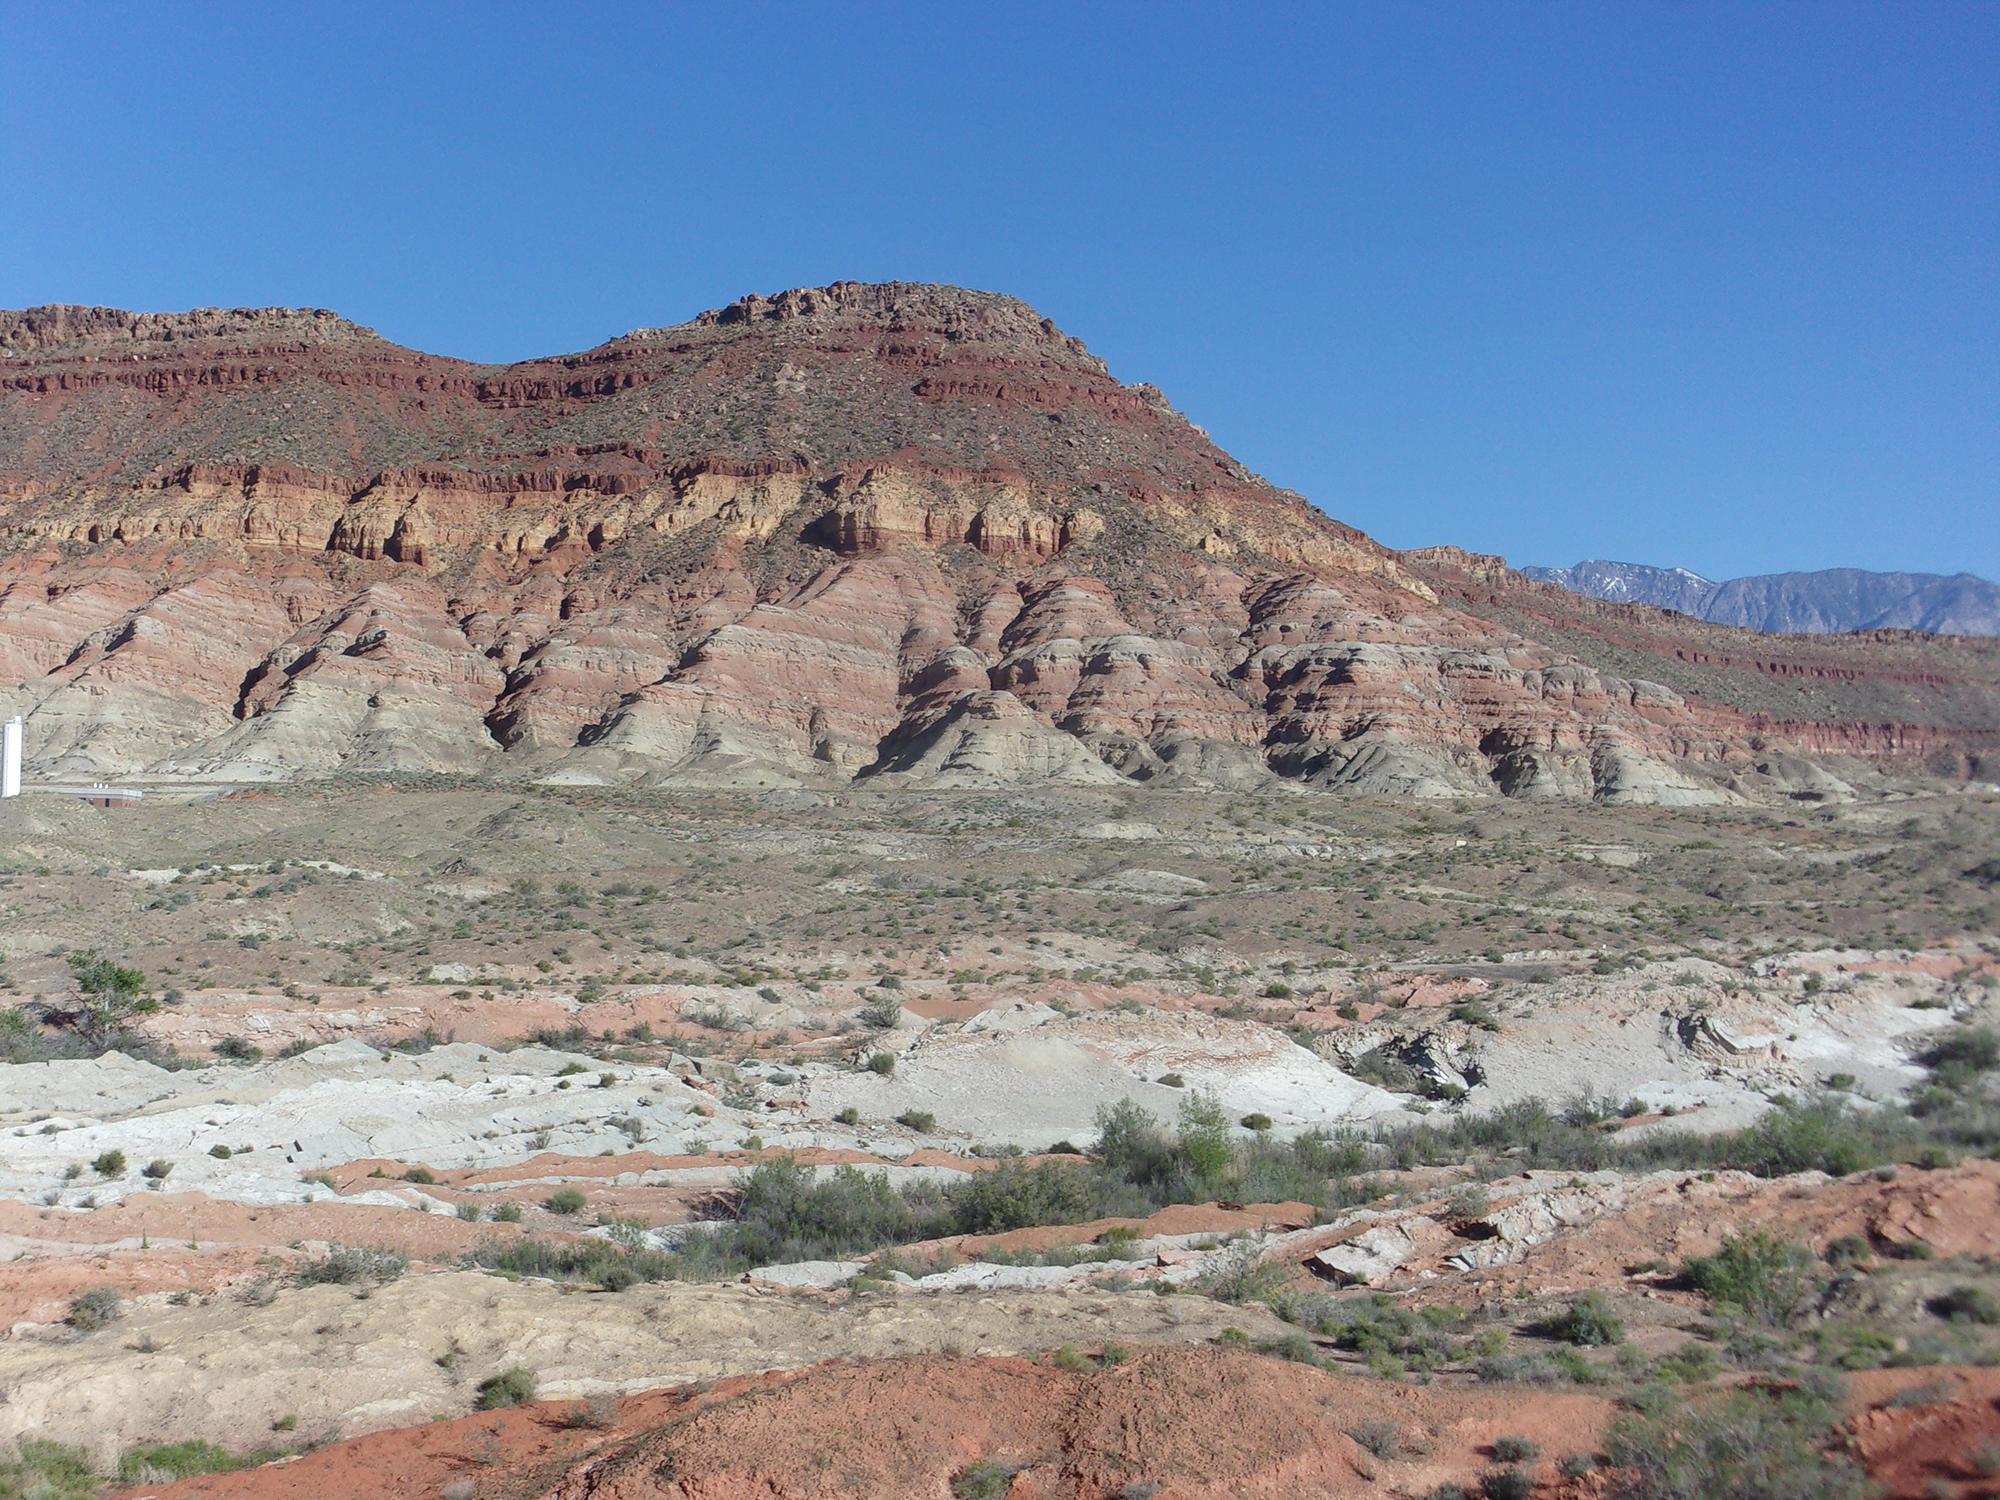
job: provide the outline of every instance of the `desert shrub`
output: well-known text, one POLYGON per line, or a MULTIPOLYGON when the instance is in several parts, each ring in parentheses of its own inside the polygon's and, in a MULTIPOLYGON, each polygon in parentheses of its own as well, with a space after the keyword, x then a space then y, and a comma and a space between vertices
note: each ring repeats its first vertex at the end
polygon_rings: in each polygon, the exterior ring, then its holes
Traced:
POLYGON ((1616 1472, 1611 1493, 1621 1500, 1813 1500, 1859 1500, 1869 1492, 1865 1477, 1842 1457, 1823 1451, 1840 1410, 1827 1396, 1807 1389, 1777 1390, 1753 1387, 1728 1391, 1693 1403, 1678 1399, 1652 1410, 1627 1413, 1610 1424, 1604 1448, 1616 1472))
POLYGON ((911 1130, 921 1134, 928 1133, 934 1129, 936 1123, 935 1114, 915 1109, 906 1111, 897 1117, 898 1122, 911 1130))
POLYGON ((1161 1131, 1157 1120, 1147 1111, 1127 1097, 1114 1105, 1098 1107, 1095 1122, 1099 1133, 1098 1148, 1106 1172, 1141 1187, 1167 1184, 1178 1174, 1175 1153, 1161 1131))
POLYGON ((92 1500, 101 1484, 86 1451, 42 1439, 24 1437, 17 1441, 15 1460, 0 1456, 0 1497, 10 1500, 17 1496, 38 1500, 92 1500))
POLYGON ((604 1429, 615 1427, 619 1419, 618 1403, 613 1395, 599 1393, 575 1402, 562 1415, 562 1426, 574 1429, 604 1429))
POLYGON ((1971 1286, 1959 1286, 1942 1295, 1928 1300, 1925 1308, 1935 1316, 1957 1322, 1988 1324, 2000 1323, 2000 1302, 1982 1288, 1971 1286))
MULTIPOLYGON (((595 1283, 615 1292, 643 1283, 680 1279, 688 1269, 686 1258, 663 1252, 632 1250, 605 1240, 591 1239, 568 1243, 550 1243, 525 1238, 504 1244, 489 1241, 466 1254, 465 1264, 522 1276, 595 1283)), ((720 1269, 742 1269, 739 1265, 720 1269)))
POLYGON ((225 1144, 219 1143, 209 1148, 208 1154, 213 1158, 221 1160, 228 1160, 233 1154, 231 1148, 225 1144))
POLYGON ((1179 1153, 1194 1177, 1205 1182, 1219 1179, 1233 1158, 1228 1116, 1214 1090, 1205 1089, 1191 1092, 1180 1101, 1177 1120, 1177 1143, 1179 1153))
POLYGON ((869 1174, 851 1166, 841 1166, 821 1182, 813 1169, 786 1157, 760 1164, 745 1178, 736 1204, 736 1222, 710 1235, 714 1248, 731 1259, 755 1265, 810 1259, 829 1259, 919 1236, 911 1232, 913 1195, 898 1194, 883 1173, 869 1174))
POLYGON ((1782 1098, 1757 1121, 1731 1139, 1723 1138, 1723 1163, 1769 1178, 1816 1169, 1838 1177, 1881 1164, 1891 1157, 1904 1134, 1898 1117, 1884 1112, 1861 1113, 1843 1100, 1821 1098, 1802 1102, 1782 1098))
POLYGON ((1954 1068, 1972 1072, 1990 1071, 2000 1066, 2000 1036, 1987 1027, 1961 1030, 1940 1038, 1916 1056, 1918 1061, 1935 1072, 1954 1068))
POLYGON ((996 1460, 989 1459, 979 1461, 960 1470, 951 1480, 951 1491, 956 1500, 998 1500, 1006 1494, 1012 1482, 1012 1471, 996 1460))
POLYGON ((1454 1005, 1450 1013, 1453 1019, 1480 1029, 1496 1032, 1500 1029, 1498 1020, 1488 1005, 1477 1000, 1466 1000, 1454 1005))
POLYGON ((538 1384, 537 1377, 525 1367, 516 1366, 480 1381, 474 1408, 480 1410, 494 1410, 523 1404, 534 1400, 538 1384))
POLYGON ((1569 1349, 1548 1353, 1520 1353, 1504 1351, 1482 1356, 1475 1362, 1474 1371, 1481 1382, 1547 1385, 1580 1378, 1579 1383, 1588 1383, 1595 1377, 1587 1367, 1580 1367, 1581 1356, 1569 1349))
POLYGON ((494 1206, 491 1212, 491 1217, 495 1222, 518 1223, 522 1218, 522 1209, 520 1204, 513 1202, 503 1202, 494 1206))
POLYGON ((1860 1234, 1847 1234, 1829 1241, 1823 1252, 1823 1257, 1829 1265, 1839 1267, 1861 1264, 1873 1258, 1867 1239, 1860 1234))
POLYGON ((264 1055, 262 1049, 242 1037, 231 1036, 223 1039, 215 1045, 213 1051, 216 1056, 228 1061, 249 1063, 261 1060, 264 1055))
POLYGON ((1514 1464, 1532 1462, 1540 1458, 1542 1450, 1539 1443, 1523 1435, 1511 1434, 1497 1437, 1492 1444, 1493 1457, 1501 1464, 1514 1464))
POLYGON ((1624 1322, 1616 1315, 1604 1293, 1593 1291, 1574 1298, 1564 1310, 1545 1321, 1542 1328, 1548 1336, 1577 1346, 1590 1347, 1614 1345, 1623 1340, 1624 1322))
POLYGON ((1897 1341, 1884 1330, 1863 1324, 1839 1322, 1826 1322, 1813 1329, 1813 1337, 1817 1347, 1817 1358, 1824 1364, 1843 1370, 1864 1370, 1881 1368, 1897 1354, 1897 1341))
POLYGON ((1714 1377, 1720 1371, 1720 1362, 1713 1350, 1706 1344, 1691 1341, 1673 1354, 1662 1356, 1651 1366, 1651 1374, 1660 1380, 1686 1384, 1700 1382, 1714 1377))
POLYGON ((349 1247, 336 1245, 323 1257, 305 1262, 293 1272, 294 1281, 301 1286, 328 1284, 339 1285, 388 1282, 400 1277, 408 1267, 408 1257, 399 1252, 382 1248, 349 1247))
POLYGON ((403 1174, 402 1180, 409 1183, 420 1185, 434 1185, 438 1178, 426 1167, 421 1165, 410 1169, 403 1174))
POLYGON ((581 1190, 570 1187, 556 1189, 547 1201, 547 1206, 551 1212, 566 1216, 577 1214, 586 1206, 586 1196, 581 1190))
POLYGON ((861 1121, 861 1114, 857 1107, 847 1106, 836 1113, 833 1118, 839 1123, 850 1126, 858 1126, 861 1121))
POLYGON ((174 1164, 169 1158, 155 1158, 142 1171, 142 1175, 150 1181, 163 1182, 171 1174, 174 1164))
POLYGON ((1431 1371, 1451 1360, 1458 1351, 1449 1330, 1463 1319, 1461 1310, 1451 1305, 1415 1310, 1399 1306, 1390 1295, 1379 1293, 1363 1298, 1329 1298, 1318 1294, 1302 1308, 1284 1308, 1293 1321, 1316 1314, 1314 1330, 1340 1347, 1363 1355, 1373 1361, 1386 1356, 1407 1369, 1431 1371))
POLYGON ((1403 1447, 1401 1429, 1396 1423, 1379 1420, 1369 1420, 1347 1430, 1347 1434, 1359 1446, 1376 1457, 1386 1461, 1399 1457, 1403 1447))
POLYGON ((1033 1168, 1007 1160, 991 1170, 973 1174, 950 1193, 954 1231, 961 1233, 989 1234, 1041 1224, 1075 1222, 1099 1216, 1104 1205, 1099 1179, 1083 1168, 1046 1160, 1033 1168))
POLYGON ((891 995, 878 995, 859 1010, 859 1018, 864 1025, 881 1030, 893 1030, 900 1024, 902 1017, 902 1008, 899 1000, 891 995))
POLYGON ((1535 1489, 1534 1477, 1528 1470, 1513 1466, 1489 1469, 1481 1478, 1481 1495, 1484 1500, 1531 1500, 1535 1489))
POLYGON ((24 1063, 42 1060, 54 1050, 33 1017, 23 1007, 0 1007, 0 1060, 9 1063, 24 1063))
POLYGON ((80 1332, 92 1332, 103 1328, 119 1317, 122 1301, 121 1295, 115 1287, 102 1286, 87 1289, 71 1300, 66 1321, 80 1332))
POLYGON ((128 1484, 161 1484, 201 1475, 231 1472, 262 1460, 264 1455, 242 1460, 220 1446, 201 1440, 191 1440, 178 1443, 136 1447, 121 1456, 118 1467, 118 1480, 128 1484))
POLYGON ((123 1152, 115 1149, 109 1149, 99 1154, 92 1163, 92 1168, 100 1177, 113 1178, 123 1175, 127 1167, 127 1160, 123 1152))
POLYGON ((896 1060, 893 1054, 885 1051, 877 1051, 868 1060, 866 1065, 868 1070, 882 1076, 892 1075, 896 1065, 896 1060))
POLYGON ((1263 1262, 1255 1246, 1243 1245, 1203 1278, 1200 1288, 1217 1301, 1234 1304, 1256 1302, 1277 1303, 1291 1278, 1289 1269, 1282 1264, 1263 1262))
POLYGON ((93 1046, 104 1046, 137 1017, 157 1012, 160 1003, 144 993, 147 978, 139 969, 120 966, 91 948, 66 955, 78 988, 79 998, 75 1009, 51 1010, 48 1018, 93 1046))
POLYGON ((476 1202, 468 1201, 461 1201, 456 1205, 455 1212, 457 1218, 464 1222, 477 1222, 481 1216, 481 1207, 476 1202))
POLYGON ((1246 1129, 1258 1134, 1268 1132, 1274 1128, 1274 1122, 1269 1115, 1261 1112, 1254 1112, 1243 1117, 1240 1123, 1246 1129))
POLYGON ((1816 1290, 1814 1257, 1802 1246, 1781 1240, 1761 1229, 1727 1238, 1715 1254, 1686 1260, 1679 1269, 1683 1279, 1717 1303, 1731 1305, 1758 1322, 1778 1328, 1794 1321, 1813 1300, 1816 1290))

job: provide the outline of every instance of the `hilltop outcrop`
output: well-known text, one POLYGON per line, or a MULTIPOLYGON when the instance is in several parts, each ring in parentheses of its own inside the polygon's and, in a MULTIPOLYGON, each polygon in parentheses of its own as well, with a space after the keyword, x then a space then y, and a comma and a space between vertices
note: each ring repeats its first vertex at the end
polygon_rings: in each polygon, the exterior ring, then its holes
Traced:
POLYGON ((1546 603, 1557 593, 1449 550, 1398 555, 1247 471, 1147 385, 1123 385, 1080 343, 1015 299, 939 286, 841 284, 743 300, 676 327, 640 330, 584 353, 499 367, 407 351, 329 312, 271 309, 149 315, 63 306, 0 314, 0 684, 28 721, 31 771, 251 780, 356 770, 430 770, 648 784, 799 785, 852 780, 983 787, 1027 781, 1293 783, 1402 792, 1698 803, 1779 790, 1772 749, 1844 757, 1843 788, 1881 767, 1991 776, 2000 652, 1901 636, 1869 652, 1838 644, 1823 676, 1765 637, 1747 668, 1709 640, 1546 603), (1820 700, 1771 687, 1797 679, 1834 685, 1820 700))

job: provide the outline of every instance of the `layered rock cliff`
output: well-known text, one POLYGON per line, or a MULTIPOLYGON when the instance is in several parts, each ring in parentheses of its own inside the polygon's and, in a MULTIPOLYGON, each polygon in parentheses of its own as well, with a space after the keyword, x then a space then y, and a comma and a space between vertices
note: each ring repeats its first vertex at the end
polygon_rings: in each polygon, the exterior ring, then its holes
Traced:
POLYGON ((2000 662, 1907 643, 1850 664, 1841 683, 1900 684, 1867 711, 1736 700, 1697 644, 1640 641, 1630 620, 1521 609, 1551 590, 1448 550, 1400 556, 1249 473, 1147 385, 1122 385, 1077 341, 1014 299, 939 286, 842 284, 747 299, 677 327, 641 330, 581 354, 496 368, 416 354, 329 313, 274 309, 147 315, 66 306, 0 314, 0 684, 28 721, 31 771, 247 779, 397 769, 649 784, 994 786, 1046 780, 1350 786, 1427 795, 1512 795, 1699 803, 1754 792, 1773 745, 1970 776, 1988 760, 2000 662))

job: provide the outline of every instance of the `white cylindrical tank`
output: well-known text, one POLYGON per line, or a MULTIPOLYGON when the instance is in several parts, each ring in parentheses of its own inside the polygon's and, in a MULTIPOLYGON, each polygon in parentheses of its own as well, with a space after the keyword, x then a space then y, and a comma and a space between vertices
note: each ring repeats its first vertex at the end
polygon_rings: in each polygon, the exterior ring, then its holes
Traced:
POLYGON ((23 746, 23 724, 21 716, 17 715, 0 727, 0 798, 18 797, 20 793, 23 746))

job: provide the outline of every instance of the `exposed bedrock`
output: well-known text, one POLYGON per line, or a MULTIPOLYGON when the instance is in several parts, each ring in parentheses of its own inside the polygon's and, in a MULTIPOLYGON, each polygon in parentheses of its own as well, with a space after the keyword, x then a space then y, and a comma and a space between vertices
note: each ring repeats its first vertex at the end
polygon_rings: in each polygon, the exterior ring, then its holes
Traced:
POLYGON ((1849 798, 1897 774, 1992 779, 2000 655, 1927 639, 1801 647, 1764 640, 1749 663, 1631 607, 1585 603, 1454 548, 1397 555, 1248 472, 1146 385, 1124 386, 1079 344, 1012 299, 943 287, 840 285, 759 299, 559 359, 483 367, 404 350, 330 314, 273 309, 146 315, 64 307, 0 314, 0 697, 27 717, 30 774, 258 780, 360 770, 449 772, 657 785, 910 784, 985 788, 1052 780, 1361 789, 1425 797, 1503 796, 1657 803, 1849 798))

